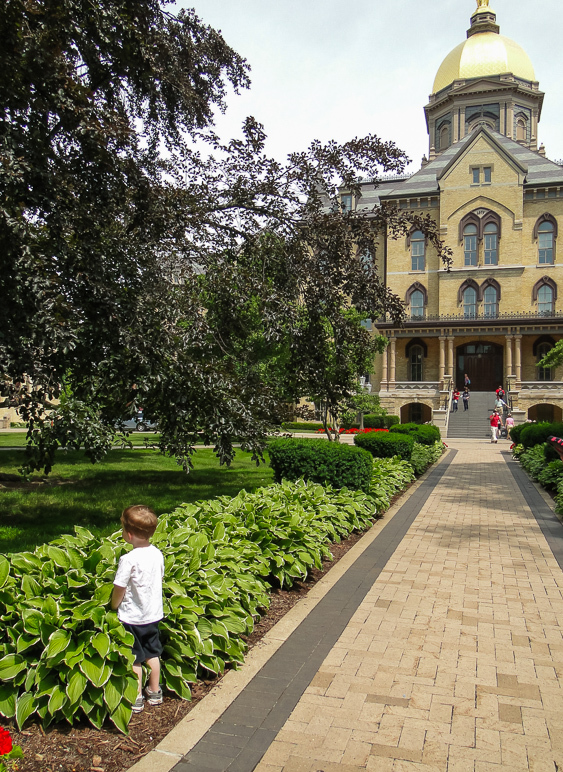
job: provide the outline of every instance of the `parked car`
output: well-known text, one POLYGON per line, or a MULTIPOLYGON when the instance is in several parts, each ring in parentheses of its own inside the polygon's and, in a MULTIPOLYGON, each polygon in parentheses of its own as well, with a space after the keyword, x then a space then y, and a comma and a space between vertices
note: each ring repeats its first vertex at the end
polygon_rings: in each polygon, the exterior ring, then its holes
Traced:
POLYGON ((142 411, 139 411, 136 416, 128 419, 124 419, 120 422, 119 427, 130 431, 135 430, 141 432, 152 431, 156 431, 158 427, 156 423, 148 420, 144 419, 142 411))

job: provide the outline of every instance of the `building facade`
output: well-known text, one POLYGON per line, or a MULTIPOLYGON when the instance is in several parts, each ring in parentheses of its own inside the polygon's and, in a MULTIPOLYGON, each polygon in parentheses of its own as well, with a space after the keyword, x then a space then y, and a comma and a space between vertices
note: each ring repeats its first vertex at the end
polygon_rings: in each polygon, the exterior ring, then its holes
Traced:
POLYGON ((543 98, 529 58, 520 46, 500 34, 496 16, 486 0, 479 0, 465 41, 448 54, 439 68, 425 113, 429 135, 429 156, 411 177, 364 184, 356 206, 372 206, 379 201, 393 202, 402 209, 430 215, 439 225, 442 240, 454 250, 451 269, 445 268, 421 231, 414 230, 401 240, 386 239, 380 264, 387 286, 403 299, 407 313, 406 325, 398 327, 389 322, 377 323, 378 331, 389 338, 387 350, 376 362, 372 389, 379 392, 382 405, 405 420, 439 421, 452 386, 463 390, 465 373, 469 375, 472 391, 494 391, 501 383, 511 398, 517 420, 561 420, 563 404, 563 370, 538 368, 537 363, 563 334, 563 315, 559 293, 563 291, 563 245, 558 252, 558 225, 563 223, 563 166, 548 159, 537 138, 543 98))

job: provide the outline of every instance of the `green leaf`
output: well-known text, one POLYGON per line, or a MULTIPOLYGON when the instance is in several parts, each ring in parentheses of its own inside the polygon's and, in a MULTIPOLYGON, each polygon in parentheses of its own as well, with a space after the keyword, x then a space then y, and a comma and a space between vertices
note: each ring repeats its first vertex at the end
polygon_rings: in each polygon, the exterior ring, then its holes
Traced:
POLYGON ((25 609, 22 612, 23 626, 25 631, 31 635, 39 635, 40 633, 41 623, 43 618, 40 612, 35 610, 25 609))
POLYGON ((8 654, 0 660, 0 680, 6 681, 11 680, 17 676, 21 671, 26 669, 27 664, 24 658, 18 654, 8 654))
POLYGON ((6 557, 0 554, 0 587, 4 586, 10 573, 10 564, 6 557))
POLYGON ((124 734, 128 734, 128 725, 131 718, 132 712, 131 708, 126 706, 123 702, 121 702, 110 716, 110 719, 114 724, 118 730, 124 734))
POLYGON ((26 720, 36 709, 35 701, 33 695, 28 692, 21 695, 17 700, 16 709, 16 721, 19 729, 21 730, 26 720))
POLYGON ((122 699, 122 689, 120 688, 122 684, 122 678, 118 677, 119 678, 112 677, 108 681, 104 688, 104 700, 111 714, 116 710, 122 699))
POLYGON ((71 632, 64 630, 56 630, 49 636, 49 641, 44 653, 44 657, 47 659, 54 657, 65 651, 69 644, 71 639, 71 632))
POLYGON ((31 636, 22 634, 17 638, 16 650, 18 654, 25 651, 38 642, 40 638, 36 636, 31 636))
POLYGON ((138 690, 138 681, 136 677, 132 675, 126 676, 126 682, 125 689, 123 694, 124 698, 128 703, 133 704, 137 698, 138 690))
POLYGON ((99 655, 92 655, 82 660, 79 664, 81 670, 87 678, 94 686, 99 687, 103 686, 108 680, 111 674, 111 669, 109 665, 105 663, 99 655))
POLYGON ((53 617, 57 618, 59 614, 59 608, 57 603, 53 597, 49 596, 42 604, 42 610, 44 614, 53 617))
POLYGON ((32 577, 27 574, 25 574, 22 579, 22 590, 26 598, 31 598, 40 596, 42 594, 42 590, 38 582, 32 577))
POLYGON ((97 704, 95 704, 88 714, 88 717, 90 721, 97 729, 101 729, 106 715, 106 711, 105 708, 97 704))
POLYGON ((59 548, 48 544, 47 553, 49 557, 53 562, 57 566, 66 570, 70 569, 71 564, 70 559, 66 552, 59 548))
POLYGON ((16 695, 17 689, 13 688, 11 684, 0 684, 0 714, 9 719, 15 716, 16 706, 16 695))
POLYGON ((66 689, 66 693, 71 704, 74 704, 80 700, 86 688, 87 680, 84 674, 79 670, 74 670, 68 681, 66 689))
POLYGON ((109 603, 113 590, 113 584, 105 584, 100 587, 98 587, 94 593, 94 599, 100 604, 105 606, 109 603))
POLYGON ((49 713, 53 716, 60 710, 67 701, 67 697, 65 692, 63 688, 58 684, 57 687, 53 690, 49 699, 48 706, 49 713))
POLYGON ((106 634, 101 632, 96 634, 92 640, 91 644, 96 650, 102 658, 106 657, 110 649, 111 642, 109 636, 106 634))

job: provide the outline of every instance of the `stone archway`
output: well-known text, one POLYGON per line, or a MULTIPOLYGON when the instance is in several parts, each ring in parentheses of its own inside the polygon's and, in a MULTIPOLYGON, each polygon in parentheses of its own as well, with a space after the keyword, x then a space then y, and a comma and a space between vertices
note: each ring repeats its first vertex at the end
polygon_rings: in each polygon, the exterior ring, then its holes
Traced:
POLYGON ((545 421, 550 422, 560 422, 562 419, 562 410, 559 406, 547 403, 538 403, 528 409, 528 419, 532 421, 543 422, 545 421))
POLYGON ((470 391, 495 391, 503 382, 503 349, 500 345, 484 341, 474 341, 457 347, 456 354, 456 378, 455 385, 462 389, 464 385, 464 374, 468 374, 471 382, 470 391))
POLYGON ((401 423, 419 423, 421 424, 430 422, 432 419, 432 408, 425 404, 420 402, 412 402, 402 406, 400 410, 400 415, 401 423))

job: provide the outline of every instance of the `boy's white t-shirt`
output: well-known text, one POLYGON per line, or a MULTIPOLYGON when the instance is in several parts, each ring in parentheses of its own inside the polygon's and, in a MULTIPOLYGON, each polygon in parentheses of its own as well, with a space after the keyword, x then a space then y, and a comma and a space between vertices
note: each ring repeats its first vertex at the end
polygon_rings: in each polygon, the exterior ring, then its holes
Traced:
POLYGON ((146 547, 138 547, 121 556, 114 581, 115 585, 126 589, 123 599, 117 610, 119 620, 126 623, 139 625, 157 622, 163 618, 162 587, 162 581, 164 574, 164 562, 162 552, 153 545, 146 547))

